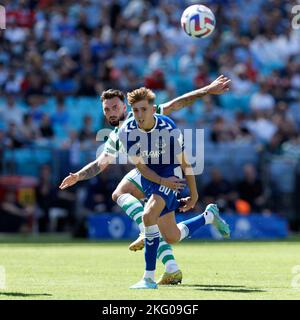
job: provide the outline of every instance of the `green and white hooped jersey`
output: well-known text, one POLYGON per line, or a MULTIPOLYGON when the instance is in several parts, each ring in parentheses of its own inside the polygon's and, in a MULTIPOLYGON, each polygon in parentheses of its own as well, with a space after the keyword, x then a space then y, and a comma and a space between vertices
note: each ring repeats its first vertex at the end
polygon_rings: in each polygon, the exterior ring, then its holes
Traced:
MULTIPOLYGON (((108 154, 112 156, 116 157, 119 151, 122 152, 120 149, 120 143, 118 133, 120 128, 116 127, 115 128, 110 134, 107 141, 106 142, 104 148, 104 153, 108 154)), ((143 189, 141 185, 141 174, 138 169, 134 168, 130 172, 126 174, 125 178, 134 184, 139 190, 143 192, 143 189)), ((163 114, 164 105, 157 105, 156 108, 156 114, 163 114)), ((129 118, 133 117, 133 113, 129 112, 125 120, 129 119, 129 118)))
MULTIPOLYGON (((118 134, 119 130, 119 127, 115 127, 115 128, 110 134, 104 146, 104 153, 108 154, 108 155, 116 157, 119 151, 121 152, 120 147, 120 142, 118 134)), ((163 114, 164 107, 163 103, 162 105, 156 105, 156 114, 163 114)), ((133 113, 131 112, 129 112, 125 120, 129 119, 129 118, 133 117, 133 113)))

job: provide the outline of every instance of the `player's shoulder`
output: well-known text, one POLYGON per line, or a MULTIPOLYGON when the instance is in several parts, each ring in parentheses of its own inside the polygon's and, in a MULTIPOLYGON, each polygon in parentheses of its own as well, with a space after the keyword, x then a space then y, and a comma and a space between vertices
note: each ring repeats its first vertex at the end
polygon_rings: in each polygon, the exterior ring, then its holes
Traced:
POLYGON ((125 132, 129 132, 137 128, 137 125, 134 117, 129 117, 131 118, 127 118, 122 125, 119 131, 119 133, 125 132))
POLYGON ((158 125, 157 123, 158 128, 163 129, 171 129, 176 128, 176 125, 172 119, 167 116, 163 115, 156 115, 158 120, 158 125))

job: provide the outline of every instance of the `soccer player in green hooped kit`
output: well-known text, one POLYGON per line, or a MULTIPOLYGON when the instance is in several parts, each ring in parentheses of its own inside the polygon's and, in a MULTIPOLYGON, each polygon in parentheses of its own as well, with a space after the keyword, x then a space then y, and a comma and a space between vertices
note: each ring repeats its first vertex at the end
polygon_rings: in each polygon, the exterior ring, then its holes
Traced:
MULTIPOLYGON (((70 173, 61 183, 60 188, 64 189, 73 185, 80 181, 89 179, 97 175, 106 169, 115 159, 119 150, 119 141, 118 132, 122 122, 132 116, 131 112, 127 113, 124 94, 118 90, 109 89, 101 94, 104 115, 109 124, 115 127, 105 144, 104 151, 98 156, 96 160, 88 164, 76 173, 70 173)), ((133 169, 123 178, 113 193, 112 198, 126 213, 129 217, 137 223, 141 233, 138 239, 133 242, 128 248, 134 251, 143 249, 144 245, 144 228, 142 220, 143 210, 144 209, 140 199, 145 198, 140 181, 142 176, 137 169, 133 169)), ((166 115, 193 104, 197 100, 208 94, 212 94, 216 95, 221 94, 229 90, 230 80, 222 75, 210 84, 202 88, 187 93, 161 105, 156 105, 156 113, 166 115)), ((177 264, 170 244, 166 243, 161 236, 157 253, 157 258, 162 261, 165 267, 165 271, 158 281, 158 285, 177 284, 182 282, 182 273, 177 264)), ((180 179, 172 178, 166 178, 160 183, 173 190, 178 190, 184 186, 180 179)))

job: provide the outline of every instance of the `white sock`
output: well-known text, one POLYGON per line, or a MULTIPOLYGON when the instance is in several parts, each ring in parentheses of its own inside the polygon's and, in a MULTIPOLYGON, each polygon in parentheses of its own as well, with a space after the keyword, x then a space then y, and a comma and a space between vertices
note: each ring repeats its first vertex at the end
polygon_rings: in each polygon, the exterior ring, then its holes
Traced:
POLYGON ((214 216, 212 212, 208 211, 206 211, 205 213, 204 211, 204 215, 203 213, 205 220, 205 224, 211 224, 213 222, 214 218, 214 216))
POLYGON ((161 261, 164 265, 165 267, 165 271, 169 273, 172 273, 178 270, 179 270, 178 266, 175 260, 175 258, 173 254, 172 246, 169 244, 165 242, 165 241, 160 234, 160 240, 158 249, 157 254, 157 259, 161 261))
POLYGON ((165 268, 166 272, 171 273, 175 272, 179 270, 179 268, 175 260, 170 260, 172 261, 167 261, 165 264, 165 268))
POLYGON ((144 228, 145 232, 145 237, 151 239, 156 238, 154 237, 158 237, 160 236, 160 232, 157 224, 149 226, 145 226, 144 228))
POLYGON ((187 226, 183 223, 179 223, 178 225, 177 223, 177 227, 179 228, 181 234, 180 235, 180 240, 178 241, 181 241, 186 238, 187 238, 189 234, 189 230, 187 226))
POLYGON ((155 280, 155 270, 151 271, 149 271, 145 270, 143 277, 143 279, 149 278, 153 280, 154 282, 155 280))

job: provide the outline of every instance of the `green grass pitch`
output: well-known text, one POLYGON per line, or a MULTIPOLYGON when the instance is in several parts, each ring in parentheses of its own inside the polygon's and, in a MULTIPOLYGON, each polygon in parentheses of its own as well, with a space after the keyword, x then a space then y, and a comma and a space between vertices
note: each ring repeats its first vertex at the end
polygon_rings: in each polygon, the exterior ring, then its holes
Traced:
MULTIPOLYGON (((293 241, 265 242, 241 242, 223 241, 215 242, 199 241, 195 242, 187 241, 174 246, 174 252, 183 274, 183 284, 176 286, 160 286, 158 290, 129 290, 130 286, 139 280, 143 273, 143 252, 131 252, 127 250, 128 242, 105 242, 73 241, 62 238, 52 238, 46 237, 38 238, 0 237, 0 266, 5 268, 6 288, 0 290, 0 299, 98 299, 103 300, 126 299, 182 299, 187 300, 228 299, 300 299, 300 267, 297 274, 291 270, 300 264, 300 243, 298 238, 293 241)), ((163 270, 162 264, 158 262, 157 279, 163 270)))

